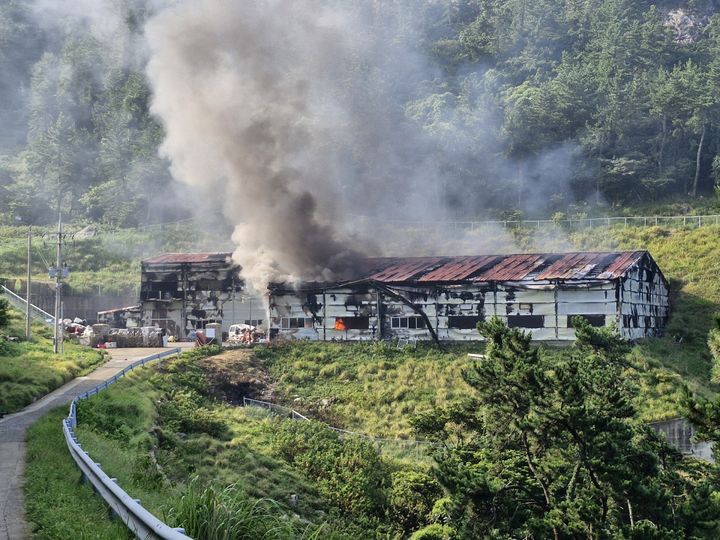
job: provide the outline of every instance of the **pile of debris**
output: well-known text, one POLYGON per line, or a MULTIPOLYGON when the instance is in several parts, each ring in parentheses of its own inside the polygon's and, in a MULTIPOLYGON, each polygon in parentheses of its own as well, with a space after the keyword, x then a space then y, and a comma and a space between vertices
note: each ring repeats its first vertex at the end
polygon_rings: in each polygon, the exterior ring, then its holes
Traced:
POLYGON ((141 327, 139 328, 115 329, 111 329, 106 342, 117 344, 113 346, 121 348, 146 347, 163 347, 162 332, 159 327, 141 327))
POLYGON ((246 324, 235 324, 230 327, 227 343, 232 344, 250 344, 264 341, 265 335, 263 332, 258 331, 256 327, 246 324))
POLYGON ((66 336, 70 338, 75 337, 82 345, 98 348, 122 348, 145 347, 162 347, 163 343, 161 329, 157 327, 147 327, 123 329, 110 328, 108 324, 99 324, 84 326, 73 322, 71 327, 66 325, 66 336))
POLYGON ((88 325, 87 321, 83 319, 77 317, 73 319, 63 319, 63 328, 66 335, 73 336, 77 337, 83 335, 88 325))

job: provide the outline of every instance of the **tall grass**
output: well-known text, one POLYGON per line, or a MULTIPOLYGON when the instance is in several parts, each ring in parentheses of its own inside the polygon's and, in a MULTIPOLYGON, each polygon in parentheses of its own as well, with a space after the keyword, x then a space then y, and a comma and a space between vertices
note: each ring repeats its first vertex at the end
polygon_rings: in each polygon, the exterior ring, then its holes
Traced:
POLYGON ((295 539, 312 540, 334 536, 329 529, 321 526, 298 526, 296 521, 290 519, 279 505, 270 499, 251 499, 235 483, 220 489, 212 485, 203 486, 195 479, 188 484, 186 490, 168 516, 168 520, 182 525, 188 535, 197 540, 288 540, 295 539))

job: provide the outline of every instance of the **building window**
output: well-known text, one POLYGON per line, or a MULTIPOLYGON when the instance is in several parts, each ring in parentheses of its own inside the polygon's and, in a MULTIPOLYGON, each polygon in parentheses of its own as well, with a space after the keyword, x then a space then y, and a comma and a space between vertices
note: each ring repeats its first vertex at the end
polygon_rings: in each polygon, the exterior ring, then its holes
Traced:
POLYGON ((411 329, 425 329, 426 327, 425 322, 423 318, 419 316, 410 316, 408 317, 391 317, 391 328, 396 329, 404 328, 411 329))
POLYGON ((507 322, 509 328, 544 328, 544 316, 540 315, 507 315, 507 322))
POLYGON ((252 326, 261 326, 263 323, 263 319, 247 319, 249 320, 244 320, 244 324, 252 326))
POLYGON ((533 312, 533 304, 531 303, 520 303, 518 306, 518 311, 522 314, 532 314, 533 312))
POLYGON ((484 316, 448 316, 448 328, 463 329, 476 329, 477 324, 484 321, 484 316))
POLYGON ((359 329, 357 330, 369 329, 369 317, 365 316, 353 316, 349 317, 335 318, 335 330, 350 330, 359 329))
POLYGON ((311 328, 313 328, 313 318, 293 317, 281 317, 281 328, 284 329, 311 328))
POLYGON ((568 315, 567 320, 567 328, 574 328, 572 321, 576 317, 585 319, 591 326, 596 327, 605 327, 605 315, 568 315))

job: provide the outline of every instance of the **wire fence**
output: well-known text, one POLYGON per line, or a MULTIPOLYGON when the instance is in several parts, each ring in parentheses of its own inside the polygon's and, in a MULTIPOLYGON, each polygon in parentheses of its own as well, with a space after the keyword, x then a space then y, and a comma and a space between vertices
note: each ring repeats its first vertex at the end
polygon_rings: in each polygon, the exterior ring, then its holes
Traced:
POLYGON ((709 215, 651 216, 607 217, 524 220, 453 221, 415 221, 393 220, 379 220, 365 216, 356 216, 359 220, 367 222, 367 226, 384 227, 389 226, 395 228, 423 231, 466 232, 478 232, 493 229, 503 229, 507 230, 526 229, 545 230, 549 229, 578 230, 606 227, 616 227, 620 228, 635 227, 697 228, 720 225, 720 214, 709 215))
MULTIPOLYGON (((0 290, 11 305, 16 309, 22 312, 25 312, 27 308, 26 300, 3 285, 0 285, 0 290)), ((30 303, 30 315, 32 320, 40 321, 52 327, 54 326, 54 316, 34 305, 30 303)))
MULTIPOLYGON (((340 438, 353 437, 359 437, 372 443, 378 451, 391 456, 402 459, 410 458, 416 461, 429 459, 431 451, 439 446, 436 442, 412 439, 384 438, 373 437, 359 432, 350 431, 324 424, 329 429, 339 434, 340 438)), ((300 421, 310 421, 311 419, 288 407, 264 401, 243 397, 243 406, 263 409, 277 416, 300 421)))

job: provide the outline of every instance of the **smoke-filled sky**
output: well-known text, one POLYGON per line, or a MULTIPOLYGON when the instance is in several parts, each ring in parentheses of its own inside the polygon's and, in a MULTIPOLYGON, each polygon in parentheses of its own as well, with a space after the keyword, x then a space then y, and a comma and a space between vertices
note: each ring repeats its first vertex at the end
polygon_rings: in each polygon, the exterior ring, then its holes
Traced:
POLYGON ((269 279, 336 279, 350 276, 360 254, 373 253, 372 243, 357 222, 357 215, 384 215, 392 220, 410 216, 437 219, 442 211, 437 192, 437 176, 431 157, 424 152, 425 138, 400 114, 409 84, 432 74, 422 58, 403 43, 392 42, 386 19, 370 6, 362 8, 316 0, 236 2, 229 0, 191 0, 164 9, 147 24, 146 34, 150 49, 148 71, 154 94, 152 111, 160 117, 168 133, 160 151, 171 160, 173 175, 221 202, 224 215, 234 223, 235 257, 243 267, 243 275, 261 289, 269 279))
POLYGON ((527 163, 508 159, 500 135, 503 117, 492 97, 494 77, 476 65, 455 79, 442 72, 430 56, 427 26, 435 0, 291 0, 123 0, 148 18, 144 28, 128 29, 127 12, 110 0, 79 0, 73 3, 34 0, 34 14, 51 35, 72 22, 74 31, 85 31, 130 69, 145 69, 152 89, 152 111, 162 123, 166 134, 160 150, 179 184, 157 197, 187 204, 187 193, 195 194, 191 205, 199 217, 217 212, 234 227, 235 256, 250 284, 262 291, 269 280, 325 280, 351 277, 360 257, 368 255, 444 254, 512 250, 506 237, 496 239, 492 248, 472 237, 450 246, 446 237, 377 237, 376 222, 401 221, 428 222, 481 217, 492 178, 513 179, 519 174, 533 181, 532 195, 518 205, 527 208, 563 190, 573 173, 576 148, 570 145, 548 150, 527 163))

